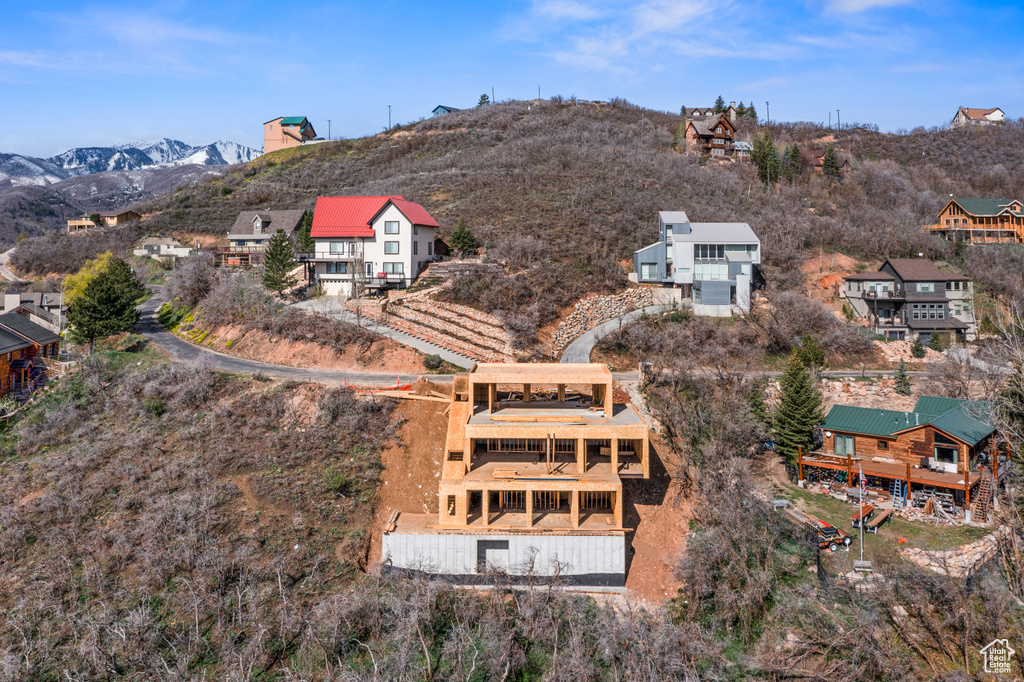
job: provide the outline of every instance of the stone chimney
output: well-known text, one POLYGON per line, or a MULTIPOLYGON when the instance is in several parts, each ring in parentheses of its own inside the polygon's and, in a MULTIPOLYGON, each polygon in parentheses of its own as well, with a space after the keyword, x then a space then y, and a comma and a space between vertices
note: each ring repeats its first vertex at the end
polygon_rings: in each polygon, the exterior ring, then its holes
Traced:
POLYGON ((731 122, 735 122, 736 118, 736 105, 735 101, 731 101, 728 109, 731 122))

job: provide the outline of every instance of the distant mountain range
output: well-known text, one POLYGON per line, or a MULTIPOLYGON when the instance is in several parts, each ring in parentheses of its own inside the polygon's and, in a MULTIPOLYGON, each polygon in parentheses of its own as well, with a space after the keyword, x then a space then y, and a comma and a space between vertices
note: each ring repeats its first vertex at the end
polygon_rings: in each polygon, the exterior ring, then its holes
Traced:
POLYGON ((74 148, 56 156, 45 159, 13 154, 0 154, 0 186, 47 185, 78 176, 109 171, 131 171, 187 165, 218 166, 249 162, 261 155, 260 151, 234 142, 218 141, 208 145, 195 147, 180 141, 166 138, 156 141, 141 141, 109 147, 94 147, 74 148))

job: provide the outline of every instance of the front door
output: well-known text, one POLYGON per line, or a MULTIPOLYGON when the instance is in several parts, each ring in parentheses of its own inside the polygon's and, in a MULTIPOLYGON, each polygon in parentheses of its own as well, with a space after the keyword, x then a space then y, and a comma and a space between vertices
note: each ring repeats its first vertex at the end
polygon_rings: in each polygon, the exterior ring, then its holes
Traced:
POLYGON ((836 455, 844 457, 848 456, 853 457, 854 455, 854 436, 835 434, 835 451, 836 455))

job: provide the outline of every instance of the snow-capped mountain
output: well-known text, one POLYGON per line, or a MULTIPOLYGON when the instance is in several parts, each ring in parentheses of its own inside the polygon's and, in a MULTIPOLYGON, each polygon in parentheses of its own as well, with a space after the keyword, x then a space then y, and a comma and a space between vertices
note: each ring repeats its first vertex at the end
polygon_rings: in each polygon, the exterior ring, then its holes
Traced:
POLYGON ((95 147, 75 148, 48 159, 42 159, 14 154, 0 154, 0 185, 39 185, 52 184, 71 177, 101 172, 142 170, 191 164, 210 166, 246 163, 260 156, 259 150, 227 141, 219 141, 203 146, 193 146, 180 141, 165 138, 157 141, 140 141, 108 147, 95 147))

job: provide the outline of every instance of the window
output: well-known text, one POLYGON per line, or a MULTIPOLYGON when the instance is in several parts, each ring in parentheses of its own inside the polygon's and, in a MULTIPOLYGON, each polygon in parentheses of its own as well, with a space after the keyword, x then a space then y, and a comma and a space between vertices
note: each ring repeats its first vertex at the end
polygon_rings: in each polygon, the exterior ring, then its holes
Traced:
POLYGON ((385 234, 399 234, 399 221, 385 221, 385 234))
POLYGON ((427 243, 427 254, 429 255, 433 255, 433 243, 429 241, 427 243))
POLYGON ((399 253, 399 241, 384 241, 384 253, 388 255, 395 255, 399 253))
POLYGON ((948 291, 953 290, 953 283, 951 282, 946 282, 945 285, 946 290, 948 291))
POLYGON ((835 454, 839 456, 854 456, 854 437, 840 434, 835 434, 835 454))
POLYGON ((917 285, 917 291, 920 293, 930 292, 934 292, 934 282, 918 282, 917 285))
POLYGON ((954 447, 942 446, 935 445, 934 450, 934 454, 935 458, 938 462, 956 464, 958 461, 958 448, 954 447))
POLYGON ((877 448, 880 450, 888 450, 888 442, 883 440, 879 440, 878 442, 877 440, 877 448))
POLYGON ((456 513, 456 495, 447 495, 447 511, 449 516, 454 516, 456 513))
POLYGON ((374 275, 374 270, 372 262, 365 262, 365 276, 371 279, 374 275))
POLYGON ((715 130, 716 134, 721 134, 722 132, 722 128, 721 126, 717 126, 715 130))
POLYGON ((345 242, 335 242, 333 241, 329 243, 329 250, 330 254, 335 255, 345 255, 347 251, 345 242))
POLYGON ((386 274, 403 275, 404 273, 404 263, 400 262, 387 262, 383 264, 383 270, 386 274))
POLYGON ((945 312, 943 309, 939 309, 937 312, 938 319, 944 319, 945 312))
POLYGON ((413 255, 418 255, 418 243, 419 242, 415 241, 412 244, 412 249, 413 255))
POLYGON ((413 225, 413 235, 418 235, 418 227, 417 225, 413 225))
POLYGON ((330 262, 326 264, 327 268, 327 274, 347 274, 348 270, 347 271, 348 262, 330 262))
POLYGON ((725 246, 720 244, 718 245, 710 244, 694 244, 694 255, 695 259, 706 260, 723 260, 725 257, 725 246))
POLYGON ((644 280, 652 280, 657 278, 657 263, 641 263, 641 267, 640 278, 644 280))

